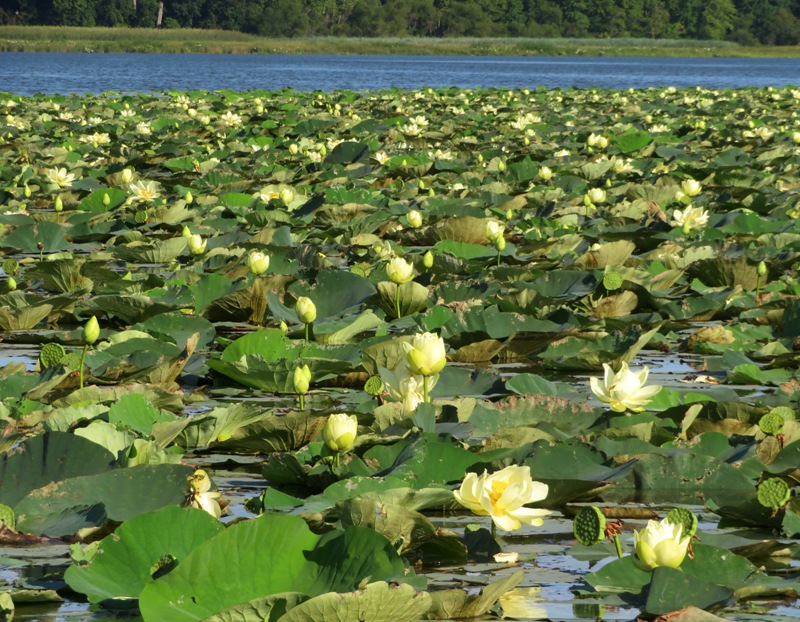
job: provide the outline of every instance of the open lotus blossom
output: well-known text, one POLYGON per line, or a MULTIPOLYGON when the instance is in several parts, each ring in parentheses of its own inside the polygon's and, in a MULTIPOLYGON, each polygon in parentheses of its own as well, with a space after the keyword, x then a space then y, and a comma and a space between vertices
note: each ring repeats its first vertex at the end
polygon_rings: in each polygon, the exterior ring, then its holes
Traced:
POLYGON ((604 376, 602 380, 595 377, 590 379, 591 389, 601 402, 608 404, 614 412, 624 412, 628 410, 634 412, 641 412, 655 395, 663 388, 659 385, 645 386, 649 371, 647 366, 638 372, 634 372, 629 369, 627 363, 623 362, 619 371, 615 373, 609 364, 603 364, 604 376))
POLYGON ((707 210, 701 207, 696 207, 689 205, 682 210, 674 210, 673 215, 673 220, 669 223, 675 227, 679 227, 686 230, 696 229, 700 230, 707 225, 709 217, 707 210))
POLYGON ((406 351, 406 360, 411 371, 415 374, 423 376, 433 376, 439 373, 446 365, 446 351, 443 339, 434 333, 416 333, 410 343, 403 343, 406 351))
POLYGON ((682 538, 682 527, 664 519, 661 522, 650 520, 645 528, 639 531, 634 531, 634 544, 636 555, 634 561, 642 570, 650 571, 659 566, 678 568, 681 564, 686 555, 691 538, 690 534, 682 538))
POLYGON ((189 504, 193 507, 204 510, 216 518, 220 518, 222 511, 218 500, 221 496, 219 492, 211 492, 211 481, 205 470, 199 469, 187 478, 190 486, 189 497, 189 504))
POLYGON ((387 276, 391 282, 399 285, 410 281, 413 279, 414 273, 413 265, 401 257, 395 257, 387 263, 386 268, 387 276))
POLYGON ((49 181, 61 188, 68 188, 72 186, 72 183, 75 179, 75 174, 67 172, 67 168, 52 168, 54 169, 49 169, 44 173, 49 181))
POLYGON ((524 505, 545 499, 548 493, 548 485, 532 480, 529 467, 513 465, 489 475, 486 471, 480 476, 474 473, 467 473, 458 491, 454 491, 454 497, 459 503, 479 516, 489 516, 497 527, 506 531, 513 531, 521 528, 523 524, 538 526, 543 525, 543 516, 550 514, 547 510, 527 508, 524 505))
POLYGON ((131 183, 128 186, 129 195, 128 202, 150 202, 161 197, 159 186, 156 182, 139 180, 131 183))

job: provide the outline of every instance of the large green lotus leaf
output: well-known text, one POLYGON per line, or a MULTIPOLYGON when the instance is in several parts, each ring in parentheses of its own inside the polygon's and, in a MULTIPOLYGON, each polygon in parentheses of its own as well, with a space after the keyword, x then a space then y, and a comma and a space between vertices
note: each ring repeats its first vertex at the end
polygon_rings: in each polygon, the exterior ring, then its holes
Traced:
POLYGON ((618 147, 622 153, 629 154, 640 151, 653 141, 653 137, 647 131, 630 128, 622 134, 612 136, 610 142, 618 147))
POLYGON ((523 397, 513 396, 491 405, 478 404, 468 419, 478 436, 488 436, 505 427, 511 428, 525 426, 536 426, 546 422, 566 434, 577 434, 585 432, 602 416, 602 411, 571 399, 538 395, 527 395, 523 397))
POLYGON ((369 159, 370 149, 368 144, 364 143, 349 141, 339 143, 326 157, 325 164, 351 164, 359 162, 367 162, 369 159))
POLYGON ((228 345, 222 353, 221 360, 230 363, 235 363, 246 355, 260 355, 267 362, 272 362, 289 357, 291 342, 280 329, 264 329, 243 335, 228 345))
POLYGON ((53 310, 53 306, 49 304, 39 304, 20 307, 5 306, 0 306, 0 327, 5 331, 10 331, 27 330, 35 328, 40 322, 50 315, 53 310))
POLYGON ((448 590, 440 590, 431 592, 432 601, 430 611, 428 615, 429 619, 450 619, 477 618, 485 615, 503 595, 516 587, 524 578, 524 571, 520 569, 506 577, 483 586, 476 595, 460 589, 448 590))
POLYGON ((700 608, 708 608, 725 603, 733 597, 733 591, 706 579, 714 576, 714 570, 708 575, 698 577, 686 574, 677 569, 665 567, 659 567, 653 571, 643 611, 652 615, 661 615, 673 612, 689 606, 694 606, 700 608))
POLYGON ((38 256, 40 252, 56 252, 68 249, 70 244, 67 238, 69 228, 58 223, 44 221, 17 227, 0 241, 0 246, 14 248, 26 253, 32 253, 38 256))
POLYGON ((505 393, 504 383, 501 377, 494 372, 481 370, 473 371, 465 367, 446 366, 439 375, 439 379, 431 392, 431 397, 442 398, 493 395, 505 393))
MULTIPOLYGON (((430 539, 436 537, 436 528, 427 517, 418 512, 400 505, 387 503, 381 503, 366 496, 346 500, 338 503, 333 510, 332 514, 341 522, 342 526, 360 526, 370 528, 381 534, 389 540, 401 555, 408 551, 417 548, 430 539)), ((327 516, 328 521, 333 516, 327 516)))
POLYGON ((128 196, 126 192, 117 188, 99 188, 81 200, 76 209, 94 212, 103 212, 112 211, 121 206, 128 196), (105 197, 108 197, 108 206, 104 202, 105 197))
POLYGON ((170 413, 156 408, 141 394, 130 394, 124 396, 109 409, 108 416, 109 423, 116 425, 121 425, 145 435, 150 435, 155 422, 176 421, 176 417, 170 413))
POLYGON ((435 244, 434 249, 437 253, 447 253, 460 259, 471 260, 483 260, 487 263, 492 259, 496 257, 497 253, 494 246, 487 244, 481 244, 462 242, 447 239, 439 241, 435 244))
POLYGON ((111 250, 114 256, 121 260, 134 263, 155 264, 163 264, 171 262, 187 249, 187 237, 180 236, 150 243, 142 242, 135 242, 124 245, 113 246, 111 250))
POLYGON ((144 321, 157 315, 174 311, 177 306, 171 303, 162 303, 148 296, 138 294, 125 296, 115 295, 105 295, 97 296, 92 299, 93 306, 104 313, 115 316, 127 324, 133 324, 144 321))
POLYGON ((331 349, 332 358, 319 358, 302 355, 302 349, 296 349, 296 357, 268 363, 263 361, 260 356, 247 356, 235 363, 227 363, 219 359, 208 359, 207 364, 209 368, 245 386, 273 393, 294 393, 293 374, 299 362, 308 366, 314 383, 334 375, 351 371, 357 366, 357 361, 351 357, 360 355, 357 345, 348 348, 340 350, 347 358, 333 358, 338 352, 331 349))
POLYGON ((462 480, 468 468, 473 465, 482 461, 480 456, 453 444, 436 441, 427 436, 415 436, 410 438, 403 448, 397 455, 392 466, 379 474, 405 477, 409 486, 417 488, 423 488, 433 484, 446 484, 462 480))
MULTIPOLYGON (((84 272, 84 268, 87 264, 85 259, 71 258, 67 259, 58 259, 41 263, 26 273, 27 278, 42 279, 42 288, 52 292, 70 292, 84 290, 91 291, 94 282, 84 272)), ((109 270, 104 270, 104 281, 116 280, 120 276, 109 270)))
POLYGON ((352 342, 355 337, 360 334, 373 331, 384 324, 383 320, 378 317, 371 309, 367 309, 355 317, 350 316, 314 325, 313 330, 315 340, 322 344, 339 345, 352 342))
POLYGON ((292 451, 301 448, 317 437, 327 421, 327 415, 305 411, 292 411, 281 415, 273 414, 263 417, 232 432, 230 438, 218 437, 217 445, 221 448, 239 452, 256 452, 263 453, 292 451))
POLYGON ((137 599, 143 588, 154 580, 153 573, 159 566, 180 564, 195 547, 223 531, 225 526, 204 510, 169 506, 154 511, 141 514, 126 521, 112 534, 103 539, 96 554, 87 565, 70 565, 64 576, 65 581, 76 592, 86 595, 91 603, 95 603, 109 599, 126 598, 137 599))
POLYGON ((245 603, 232 606, 204 619, 203 622, 276 622, 288 611, 309 599, 307 595, 296 593, 283 593, 257 598, 245 603))
POLYGON ((139 393, 144 395, 150 403, 159 408, 167 409, 173 412, 180 412, 184 407, 183 392, 177 387, 165 387, 135 383, 129 383, 122 385, 106 386, 90 385, 74 391, 66 396, 53 401, 52 406, 58 408, 92 402, 112 403, 119 400, 122 396, 133 393, 139 393))
POLYGON ((139 514, 168 505, 178 505, 186 498, 186 478, 193 472, 189 466, 166 464, 154 465, 142 465, 98 474, 72 478, 56 482, 30 492, 15 508, 19 528, 30 533, 43 534, 53 537, 61 537, 74 534, 78 528, 101 525, 108 519, 121 522, 139 514))
POLYGON ((787 444, 770 463, 763 468, 768 472, 775 475, 788 474, 798 469, 800 464, 800 440, 787 444))
POLYGON ((624 593, 639 594, 650 583, 651 573, 641 569, 634 564, 633 555, 628 555, 607 564, 598 570, 584 576, 584 580, 600 594, 620 594, 624 593))
POLYGON ((199 281, 187 287, 192 293, 195 312, 199 314, 203 312, 210 304, 222 297, 237 291, 245 289, 248 287, 247 279, 243 279, 235 280, 221 274, 212 273, 203 275, 199 281))
POLYGON ((551 397, 558 396, 560 387, 536 374, 522 373, 514 376, 506 382, 506 388, 515 393, 523 395, 528 394, 533 394, 551 397))
POLYGON ((116 456, 120 463, 124 463, 128 448, 132 445, 136 436, 130 432, 124 430, 120 430, 114 425, 105 421, 99 420, 95 420, 88 425, 75 430, 75 435, 91 441, 107 449, 112 455, 116 456))
POLYGON ((656 491, 662 494, 664 501, 670 501, 670 495, 680 492, 701 492, 707 496, 713 494, 715 498, 725 495, 732 497, 740 496, 751 491, 753 487, 753 481, 736 468, 711 456, 698 454, 684 450, 674 450, 673 455, 663 455, 649 454, 639 456, 632 472, 632 481, 619 483, 618 486, 627 488, 629 484, 634 484, 637 490, 656 491))
POLYGON ((180 427, 173 439, 175 443, 187 449, 206 447, 216 442, 220 439, 229 439, 237 430, 262 419, 271 416, 272 412, 250 403, 239 403, 224 407, 218 407, 209 412, 195 415, 188 424, 175 427, 180 427))
MULTIPOLYGON (((317 309, 317 320, 322 321, 326 319, 342 316, 358 307, 377 293, 375 286, 367 279, 355 273, 339 270, 321 270, 317 275, 315 284, 309 285, 298 281, 289 288, 289 292, 295 296, 307 296, 313 301, 317 309)), ((272 294, 269 300, 270 308, 277 318, 287 320, 297 321, 294 309, 290 310, 279 302, 272 294), (290 317, 285 317, 288 312, 290 317)))
MULTIPOLYGON (((308 497, 302 507, 305 512, 324 512, 337 503, 357 496, 389 494, 396 490, 405 491, 409 489, 409 482, 402 476, 390 475, 383 477, 376 477, 354 476, 329 485, 321 494, 308 497)), ((436 499, 442 504, 445 496, 452 501, 452 492, 447 489, 441 489, 442 496, 433 495, 432 491, 437 489, 424 489, 425 499, 436 499)), ((412 505, 410 509, 423 509, 416 505, 412 505)), ((388 496, 390 501, 397 497, 388 496)), ((385 499, 377 495, 376 499, 385 499)))
POLYGON ((98 474, 116 468, 115 456, 105 449, 89 440, 63 432, 46 432, 25 441, 12 453, 3 454, 0 463, 0 502, 13 508, 30 492, 53 483, 77 477, 98 474))
MULTIPOLYGON (((757 567, 746 558, 731 552, 730 550, 695 542, 692 547, 693 557, 686 557, 680 567, 683 572, 699 578, 711 579, 716 584, 734 590, 754 581, 758 571, 757 567)), ((761 577, 766 578, 762 573, 761 577)))
POLYGON ((658 326, 643 333, 635 329, 609 334, 597 340, 588 340, 581 337, 568 337, 549 347, 543 352, 539 354, 546 366, 562 369, 599 369, 603 363, 630 362, 658 331, 658 326))
POLYGON ((338 593, 330 592, 308 600, 291 609, 283 616, 277 622, 327 622, 334 620, 345 622, 358 622, 366 619, 372 622, 412 622, 424 618, 431 605, 431 596, 426 592, 418 592, 408 584, 391 585, 385 582, 375 582, 367 585, 362 589, 347 593, 338 593))
POLYGON ((590 271, 556 269, 543 273, 530 283, 521 283, 517 286, 533 289, 540 296, 548 300, 565 302, 579 298, 594 292, 597 286, 597 276, 590 271))
POLYGON ((398 286, 400 290, 400 311, 403 317, 426 309, 431 295, 428 288, 419 283, 412 281, 400 285, 387 281, 382 281, 377 284, 377 288, 380 298, 382 308, 389 313, 392 317, 396 317, 395 298, 398 286))
POLYGON ((170 573, 146 586, 140 595, 140 609, 145 621, 196 622, 235 605, 273 594, 296 592, 314 596, 330 592, 348 592, 356 589, 363 580, 379 581, 389 579, 401 579, 406 571, 404 563, 385 538, 370 529, 356 527, 333 531, 321 536, 312 533, 303 519, 290 515, 266 514, 256 519, 236 524, 214 538, 199 545, 170 573))

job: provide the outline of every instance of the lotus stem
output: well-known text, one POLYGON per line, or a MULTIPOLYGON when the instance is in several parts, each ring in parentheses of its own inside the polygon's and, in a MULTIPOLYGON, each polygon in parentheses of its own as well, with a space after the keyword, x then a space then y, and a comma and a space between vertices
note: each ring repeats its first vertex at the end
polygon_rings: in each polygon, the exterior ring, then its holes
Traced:
POLYGON ((428 403, 430 402, 429 398, 428 387, 428 376, 423 376, 423 401, 424 403, 428 403))
POLYGON ((308 341, 309 341, 310 328, 310 324, 306 322, 305 327, 305 340, 308 341))
POLYGON ((301 392, 299 395, 299 406, 300 410, 304 410, 304 396, 301 392))
POLYGON ((401 317, 400 304, 400 286, 396 284, 395 295, 395 306, 396 316, 398 319, 401 317))
POLYGON ((757 275, 756 293, 756 297, 758 297, 760 294, 760 290, 761 278, 762 278, 760 274, 757 275))
POLYGON ((493 519, 491 522, 491 536, 493 540, 496 540, 497 532, 497 528, 495 523, 493 519))
POLYGON ((501 264, 501 251, 499 250, 498 249, 496 263, 496 264, 498 268, 501 264))
POLYGON ((83 348, 80 362, 79 375, 79 388, 82 389, 84 388, 84 371, 85 359, 87 351, 89 346, 88 344, 84 344, 83 348))
POLYGON ((342 453, 338 451, 334 453, 333 468, 337 470, 340 466, 341 458, 340 459, 341 454, 342 453))
POLYGON ((623 556, 622 546, 620 540, 619 535, 615 534, 613 539, 618 557, 620 560, 623 556))

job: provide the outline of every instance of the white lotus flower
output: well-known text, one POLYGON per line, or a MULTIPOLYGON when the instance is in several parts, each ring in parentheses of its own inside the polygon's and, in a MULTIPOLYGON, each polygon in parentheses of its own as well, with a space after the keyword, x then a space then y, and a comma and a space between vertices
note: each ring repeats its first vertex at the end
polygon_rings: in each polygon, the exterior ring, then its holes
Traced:
POLYGON ((634 412, 641 412, 655 395, 663 388, 658 385, 645 386, 650 369, 646 366, 640 372, 634 372, 629 369, 627 363, 623 362, 619 371, 615 373, 609 364, 603 364, 604 376, 602 380, 593 376, 590 380, 591 389, 601 402, 608 404, 614 412, 624 412, 628 410, 634 412))
POLYGON ((645 528, 640 531, 634 531, 634 544, 636 553, 635 564, 646 571, 650 571, 657 567, 662 566, 673 568, 678 568, 687 554, 688 546, 691 540, 691 536, 682 537, 682 526, 673 524, 665 519, 659 522, 650 520, 645 528))
POLYGON ((67 168, 54 168, 46 170, 45 175, 50 182, 61 188, 68 188, 72 186, 72 183, 75 179, 75 174, 67 172, 67 168))
POLYGON ((682 210, 674 210, 673 215, 673 220, 669 223, 673 226, 682 228, 687 231, 693 229, 702 229, 707 225, 709 217, 707 210, 701 207, 696 207, 689 205, 682 210))

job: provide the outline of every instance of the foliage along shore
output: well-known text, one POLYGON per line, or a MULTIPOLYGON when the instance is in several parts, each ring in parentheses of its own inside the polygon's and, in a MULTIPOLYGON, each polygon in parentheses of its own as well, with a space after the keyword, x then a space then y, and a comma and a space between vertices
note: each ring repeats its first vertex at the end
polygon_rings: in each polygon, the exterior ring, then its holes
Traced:
POLYGON ((293 54, 349 54, 507 56, 546 56, 550 55, 712 57, 724 56, 747 57, 800 57, 800 46, 741 46, 730 42, 690 40, 617 38, 613 39, 567 38, 487 38, 473 37, 439 38, 425 37, 371 38, 323 37, 282 39, 260 37, 232 31, 191 29, 163 29, 37 26, 0 26, 0 52, 162 53, 293 54))

